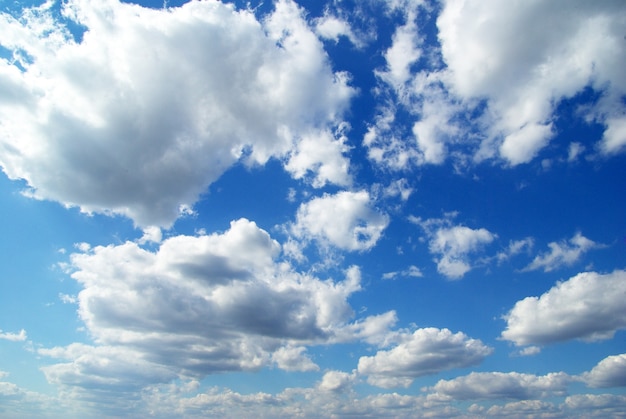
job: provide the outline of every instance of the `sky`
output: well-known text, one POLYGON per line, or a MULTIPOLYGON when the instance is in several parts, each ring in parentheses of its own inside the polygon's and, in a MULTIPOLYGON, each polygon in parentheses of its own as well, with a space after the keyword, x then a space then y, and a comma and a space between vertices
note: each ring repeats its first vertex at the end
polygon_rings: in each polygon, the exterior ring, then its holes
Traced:
POLYGON ((626 8, 623 1, 374 0, 176 1, 0 1, 0 418, 174 418, 342 418, 346 417, 539 418, 626 417, 626 8))

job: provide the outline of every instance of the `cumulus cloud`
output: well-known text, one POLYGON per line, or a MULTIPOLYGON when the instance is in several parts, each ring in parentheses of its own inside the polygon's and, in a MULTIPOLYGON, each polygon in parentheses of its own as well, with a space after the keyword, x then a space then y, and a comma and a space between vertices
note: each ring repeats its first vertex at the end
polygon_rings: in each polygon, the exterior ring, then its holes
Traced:
POLYGON ((550 272, 563 266, 570 266, 579 260, 583 254, 590 250, 601 247, 601 245, 583 236, 579 231, 571 239, 558 242, 550 242, 548 245, 550 251, 539 255, 526 267, 522 270, 527 271, 542 269, 546 272, 550 272))
POLYGON ((560 282, 539 297, 528 297, 515 303, 514 307, 504 316, 507 325, 502 334, 502 338, 514 342, 517 346, 539 344, 546 344, 573 339, 592 341, 611 338, 617 330, 626 329, 626 307, 623 302, 626 294, 626 270, 617 270, 608 274, 589 272, 581 273, 564 282, 560 282))
POLYGON ((324 374, 321 381, 318 385, 318 388, 323 391, 338 392, 342 392, 351 387, 355 380, 355 375, 340 371, 329 371, 324 374))
POLYGON ((51 418, 71 415, 75 413, 74 408, 63 400, 47 395, 27 390, 13 383, 6 380, 9 374, 0 370, 0 403, 2 415, 9 417, 26 417, 51 418))
POLYGON ((464 400, 497 399, 515 399, 520 400, 545 398, 564 395, 568 385, 573 379, 565 373, 552 373, 542 376, 512 372, 508 373, 498 372, 489 372, 479 373, 473 372, 468 375, 449 380, 440 380, 433 387, 426 389, 445 399, 464 400))
POLYGON ((17 342, 18 341, 25 341, 27 338, 26 330, 22 329, 17 333, 9 332, 3 332, 0 328, 0 339, 17 342))
POLYGON ((0 165, 9 178, 26 180, 31 196, 80 207, 82 211, 124 214, 141 226, 170 226, 184 208, 191 208, 196 200, 224 171, 241 158, 252 164, 263 164, 273 156, 284 160, 294 177, 310 172, 315 187, 332 181, 344 186, 348 181, 344 139, 331 134, 341 123, 341 116, 354 92, 345 73, 333 73, 322 45, 305 20, 299 7, 290 0, 277 1, 273 12, 260 23, 249 10, 238 11, 222 2, 189 2, 180 7, 156 10, 113 0, 102 2, 74 0, 62 4, 63 19, 55 15, 50 1, 35 13, 26 12, 20 20, 5 14, 0 15, 1 45, 24 60, 0 60, 0 114, 0 165), (76 41, 65 24, 68 20, 86 29, 82 37, 76 41), (316 154, 306 157, 312 141, 322 140, 316 154))
POLYGON ((560 101, 579 95, 589 88, 599 94, 599 100, 588 103, 587 109, 576 117, 605 126, 603 136, 597 139, 596 149, 603 155, 613 155, 626 150, 626 107, 623 100, 626 95, 626 78, 621 70, 626 54, 623 50, 623 34, 620 28, 626 15, 619 1, 596 3, 578 2, 574 7, 568 1, 519 3, 513 6, 496 1, 462 0, 443 1, 441 11, 436 21, 439 47, 424 46, 417 16, 429 13, 421 2, 386 1, 390 10, 402 10, 405 18, 395 29, 391 45, 383 54, 386 66, 377 72, 379 79, 380 114, 369 128, 363 142, 372 161, 388 170, 408 169, 415 165, 443 163, 452 155, 456 166, 496 158, 511 166, 531 162, 548 145, 559 129, 555 112, 560 101), (399 110, 409 114, 409 119, 394 117, 399 110))
POLYGON ((306 345, 361 340, 379 340, 395 321, 395 313, 363 318, 351 323, 354 313, 347 300, 349 296, 360 289, 360 270, 356 267, 347 268, 343 281, 324 280, 294 271, 286 262, 278 262, 281 246, 254 223, 244 218, 233 222, 226 232, 197 236, 175 236, 167 238, 153 251, 142 248, 135 242, 89 248, 83 253, 71 254, 72 277, 83 287, 77 297, 79 314, 94 342, 38 350, 40 354, 65 361, 46 366, 43 370, 50 381, 78 391, 96 387, 102 391, 113 392, 120 389, 137 392, 143 385, 167 382, 177 377, 201 378, 208 374, 229 371, 249 371, 273 364, 289 371, 313 371, 319 369, 306 354, 306 345))
POLYGON ((296 220, 290 227, 292 235, 298 239, 313 240, 323 246, 331 245, 340 249, 352 251, 365 251, 371 249, 378 241, 389 222, 389 217, 375 209, 370 195, 366 190, 355 192, 343 191, 333 195, 325 194, 301 205, 297 211, 296 220))
POLYGON ((438 272, 450 279, 459 279, 472 269, 472 267, 469 259, 469 255, 476 252, 486 245, 492 242, 497 236, 484 228, 474 229, 461 225, 452 225, 452 219, 457 214, 447 214, 445 218, 441 219, 434 219, 422 220, 421 218, 411 217, 410 221, 421 226, 424 229, 429 240, 429 251, 436 256, 434 260, 437 264, 438 272))
POLYGON ((565 407, 573 412, 577 412, 588 417, 621 417, 624 413, 624 407, 626 404, 626 395, 606 394, 578 394, 567 397, 565 401, 565 407))
POLYGON ((487 409, 479 409, 480 413, 488 417, 518 418, 525 417, 550 417, 561 414, 556 406, 552 403, 540 400, 523 400, 508 403, 501 405, 496 405, 492 406, 487 409))
POLYGON ((332 370, 325 373, 321 381, 314 387, 305 387, 287 388, 278 393, 272 394, 263 392, 244 394, 228 389, 212 388, 200 393, 187 391, 171 386, 157 386, 150 392, 144 393, 142 401, 146 406, 158 406, 160 411, 174 416, 182 414, 187 417, 250 417, 286 419, 296 417, 310 418, 329 417, 393 417, 401 419, 414 417, 449 416, 455 409, 445 406, 429 404, 425 397, 393 393, 373 394, 361 397, 354 393, 351 388, 354 380, 354 374, 332 370))
POLYGON ((613 387, 626 387, 626 354, 621 354, 619 355, 609 356, 597 364, 592 370, 587 373, 583 374, 583 378, 590 387, 600 388, 613 387))
POLYGON ((449 329, 424 328, 403 336, 400 343, 391 349, 378 351, 374 356, 364 356, 359 359, 358 368, 359 374, 368 376, 367 380, 370 384, 384 388, 401 387, 407 387, 418 377, 437 373, 448 369, 468 367, 479 363, 492 352, 492 349, 484 345, 480 340, 472 339, 460 332, 453 334, 449 329))
POLYGON ((620 69, 626 53, 616 45, 622 45, 623 33, 618 29, 625 13, 619 2, 588 3, 580 2, 573 8, 569 2, 503 4, 496 1, 475 1, 449 0, 444 3, 444 7, 437 21, 442 54, 449 74, 448 87, 463 99, 486 98, 489 112, 486 121, 490 134, 481 147, 480 156, 498 155, 512 165, 528 162, 547 145, 554 133, 552 120, 555 106, 561 99, 572 97, 589 86, 604 94, 595 110, 607 126, 602 143, 603 150, 612 149, 608 144, 622 144, 621 138, 619 126, 624 122, 624 105, 621 100, 626 92, 626 79, 620 69), (567 7, 568 14, 562 13, 563 7, 567 7))
POLYGON ((287 371, 316 371, 320 368, 305 354, 306 350, 305 347, 299 346, 301 347, 284 347, 280 348, 272 354, 272 361, 280 368, 287 371))

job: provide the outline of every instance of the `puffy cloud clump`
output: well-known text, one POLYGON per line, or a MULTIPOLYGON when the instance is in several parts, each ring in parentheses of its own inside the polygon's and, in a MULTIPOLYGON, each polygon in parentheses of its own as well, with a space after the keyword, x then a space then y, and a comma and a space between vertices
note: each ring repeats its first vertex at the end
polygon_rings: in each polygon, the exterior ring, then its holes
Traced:
POLYGON ((90 212, 124 214, 141 226, 170 226, 183 209, 192 207, 202 193, 231 166, 242 158, 250 164, 263 164, 273 156, 284 160, 288 171, 298 178, 308 175, 315 187, 331 182, 346 186, 351 181, 344 137, 339 130, 341 118, 354 92, 345 73, 333 73, 321 42, 307 24, 298 5, 289 0, 277 1, 273 12, 260 22, 252 12, 215 1, 189 2, 178 8, 151 9, 113 0, 98 2, 74 0, 62 4, 62 17, 56 14, 50 1, 37 9, 27 9, 20 20, 6 14, 0 15, 1 46, 12 52, 14 60, 0 59, 0 166, 10 179, 25 179, 33 197, 52 200, 90 212), (86 31, 75 39, 68 27, 68 20, 86 31), (310 154, 312 141, 319 144, 315 154, 310 154))

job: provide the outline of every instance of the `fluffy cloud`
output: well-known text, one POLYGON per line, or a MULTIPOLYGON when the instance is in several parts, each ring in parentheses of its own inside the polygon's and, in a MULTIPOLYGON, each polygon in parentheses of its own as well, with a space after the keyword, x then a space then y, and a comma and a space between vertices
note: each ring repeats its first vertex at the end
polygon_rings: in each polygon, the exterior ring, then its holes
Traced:
POLYGON ((363 251, 371 249, 377 242, 389 222, 389 217, 375 210, 372 205, 372 199, 367 191, 343 191, 333 195, 326 194, 301 205, 297 212, 296 221, 291 227, 291 233, 299 239, 314 240, 323 246, 331 245, 341 249, 352 251, 363 251))
POLYGON ((125 389, 131 394, 149 383, 163 383, 178 377, 200 378, 212 373, 228 371, 250 371, 274 364, 289 371, 311 371, 319 369, 306 354, 305 345, 360 340, 380 340, 396 319, 395 314, 368 317, 349 324, 353 312, 346 299, 360 288, 360 270, 355 267, 349 268, 343 281, 323 280, 296 272, 286 263, 276 261, 281 249, 280 245, 254 223, 244 219, 231 222, 230 229, 224 232, 198 236, 176 236, 165 239, 155 251, 146 250, 134 242, 89 248, 85 252, 71 255, 72 276, 83 287, 78 296, 79 314, 95 344, 78 344, 39 350, 40 354, 65 361, 42 368, 48 380, 79 392, 90 389, 108 392, 125 389))
POLYGON ((329 371, 324 374, 321 382, 319 383, 318 388, 323 391, 342 392, 349 388, 355 380, 355 375, 340 371, 329 371))
POLYGON ((301 346, 299 347, 283 347, 279 349, 272 354, 272 359, 276 364, 280 368, 287 371, 316 371, 320 368, 305 354, 306 348, 301 346))
POLYGON ((557 133, 556 108, 561 101, 579 95, 589 87, 600 95, 599 101, 591 102, 577 117, 605 126, 602 138, 598 138, 597 151, 606 155, 621 153, 626 149, 626 108, 623 99, 626 94, 626 78, 621 70, 626 54, 622 49, 623 33, 619 28, 626 15, 619 1, 596 3, 577 2, 574 7, 566 0, 551 2, 526 2, 513 5, 503 4, 495 0, 445 0, 436 21, 440 48, 422 45, 419 18, 430 13, 422 2, 386 1, 390 10, 402 10, 405 19, 397 27, 392 37, 392 44, 383 54, 387 66, 377 72, 379 79, 380 114, 369 128, 363 142, 372 161, 388 169, 407 169, 414 165, 443 163, 451 155, 456 166, 493 158, 500 159, 510 166, 526 163, 534 159, 557 133), (410 118, 395 118, 399 111, 408 113, 410 118))
POLYGON ((406 23, 398 27, 392 37, 392 45, 385 51, 384 56, 387 66, 386 70, 378 73, 379 77, 386 81, 396 89, 400 91, 405 83, 411 78, 411 67, 420 57, 422 53, 419 47, 420 41, 415 20, 415 14, 412 10, 408 10, 406 18, 406 23))
POLYGON ((624 106, 621 99, 626 93, 626 80, 621 69, 626 53, 620 46, 624 41, 619 22, 625 18, 625 12, 619 1, 596 3, 577 2, 575 8, 567 1, 545 2, 527 2, 510 5, 492 1, 447 0, 437 21, 441 50, 449 75, 447 86, 456 94, 465 99, 486 98, 488 109, 486 122, 491 133, 482 145, 479 155, 483 157, 497 154, 512 165, 528 162, 548 143, 554 132, 552 121, 555 104, 564 98, 572 97, 588 86, 604 94, 593 112, 607 126, 601 148, 606 151, 620 148, 624 142, 623 132, 624 106), (562 13, 565 6, 569 13, 562 13))
POLYGON ((0 328, 0 339, 11 341, 24 341, 27 339, 27 335, 25 329, 21 329, 19 333, 5 332, 3 332, 0 328))
POLYGON ((524 268, 524 272, 539 269, 543 269, 546 273, 564 266, 568 266, 573 264, 579 260, 582 255, 588 251, 602 246, 583 236, 579 231, 572 238, 567 241, 555 242, 550 242, 548 245, 551 251, 538 255, 528 266, 524 268))
POLYGON ((327 10, 324 16, 315 20, 315 31, 317 35, 324 39, 333 40, 334 42, 338 42, 340 37, 345 37, 354 45, 359 48, 364 47, 365 41, 353 31, 349 23, 341 17, 332 15, 327 10))
POLYGON ((567 397, 565 401, 565 407, 573 412, 579 413, 581 417, 596 417, 600 418, 609 417, 622 417, 624 414, 624 406, 626 406, 626 395, 604 394, 578 394, 567 397))
POLYGON ((626 291, 626 271, 618 270, 608 274, 601 274, 594 272, 581 273, 566 281, 557 283, 554 287, 539 297, 528 297, 517 302, 504 318, 508 325, 502 333, 502 338, 513 342, 517 345, 545 344, 572 339, 581 339, 590 341, 611 338, 617 330, 626 328, 626 307, 623 302, 626 291))
POLYGON ((466 400, 493 399, 537 399, 564 395, 568 384, 572 381, 571 377, 564 373, 552 373, 542 376, 512 372, 508 373, 496 372, 479 373, 473 372, 468 375, 449 380, 441 380, 434 386, 427 390, 434 391, 437 396, 445 399, 466 400))
POLYGON ((431 253, 438 256, 434 259, 437 264, 437 268, 440 273, 451 279, 459 279, 472 269, 469 258, 469 255, 479 250, 485 245, 491 243, 497 236, 484 228, 474 229, 460 225, 453 226, 451 221, 455 214, 447 214, 445 218, 441 219, 432 219, 424 220, 411 216, 410 221, 421 226, 425 231, 429 239, 429 249, 431 253))
POLYGON ((582 376, 587 384, 592 387, 626 387, 626 354, 622 354, 618 355, 610 356, 603 360, 590 371, 582 376))
POLYGON ((62 3, 64 19, 56 16, 50 2, 32 13, 27 11, 22 19, 0 14, 1 45, 14 53, 14 61, 0 60, 0 157, 1 168, 12 179, 26 179, 33 197, 55 200, 69 206, 79 206, 82 211, 124 214, 143 227, 152 225, 169 226, 178 216, 181 208, 190 208, 207 186, 239 159, 263 165, 271 156, 286 160, 288 170, 298 178, 309 172, 316 187, 332 181, 342 185, 349 183, 343 138, 332 135, 353 93, 344 74, 332 72, 322 45, 303 18, 301 10, 290 0, 277 1, 274 11, 260 23, 250 11, 239 11, 218 1, 190 2, 176 9, 149 9, 113 0, 98 2, 74 0, 62 3), (76 41, 63 22, 69 19, 87 31, 76 41), (314 155, 309 155, 312 141, 322 140, 314 155))
POLYGON ((367 382, 380 387, 389 388, 402 386, 408 387, 415 378, 425 375, 433 374, 449 369, 466 367, 477 364, 493 351, 479 340, 472 339, 460 332, 454 334, 447 329, 424 328, 402 337, 401 343, 391 349, 378 351, 374 356, 364 356, 359 359, 358 368, 359 374, 368 376, 367 382))

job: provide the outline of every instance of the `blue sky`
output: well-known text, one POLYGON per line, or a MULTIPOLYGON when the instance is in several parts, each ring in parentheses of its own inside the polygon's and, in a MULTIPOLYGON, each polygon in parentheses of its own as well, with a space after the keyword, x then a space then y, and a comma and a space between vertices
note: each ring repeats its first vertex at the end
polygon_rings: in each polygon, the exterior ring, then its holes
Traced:
POLYGON ((308 417, 626 417, 626 75, 626 10, 622 2, 421 0, 227 2, 209 1, 134 2, 73 0, 0 3, 0 250, 0 417, 308 417))

